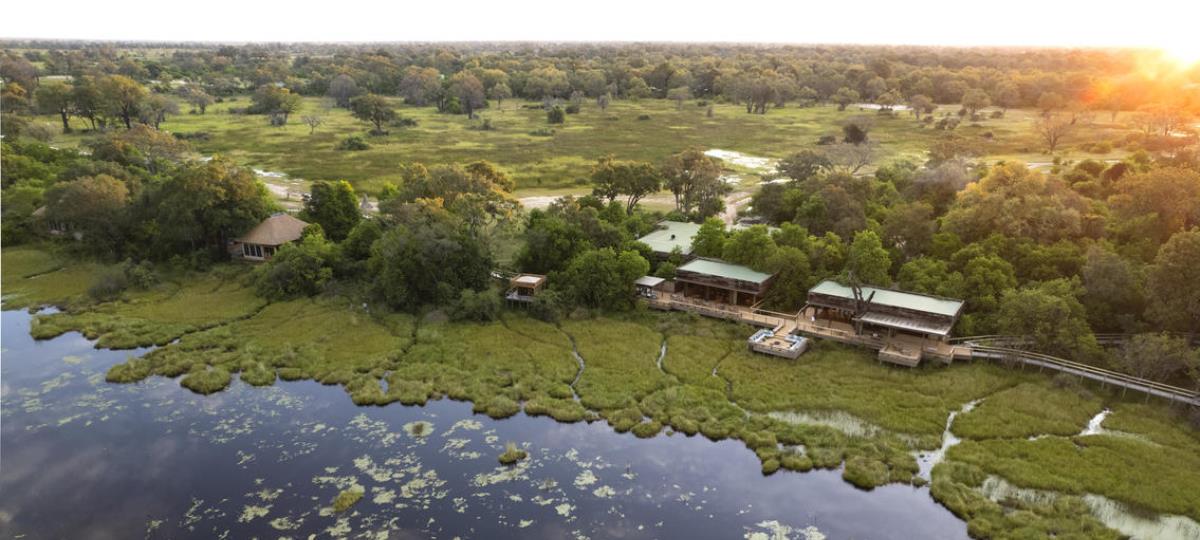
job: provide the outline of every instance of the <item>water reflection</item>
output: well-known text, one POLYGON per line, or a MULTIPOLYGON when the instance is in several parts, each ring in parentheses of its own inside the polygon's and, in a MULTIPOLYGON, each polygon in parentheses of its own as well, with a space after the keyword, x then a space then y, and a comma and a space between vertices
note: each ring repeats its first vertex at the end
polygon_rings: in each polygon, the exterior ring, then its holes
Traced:
POLYGON ((341 389, 303 381, 256 389, 236 382, 226 391, 204 398, 160 377, 129 386, 104 383, 104 370, 138 351, 97 350, 77 333, 38 343, 28 337, 28 313, 4 311, 0 440, 0 536, 122 538, 329 536, 383 538, 431 537, 624 538, 965 538, 966 526, 930 499, 927 489, 892 484, 866 493, 845 483, 836 470, 761 476, 759 460, 740 443, 674 435, 642 440, 600 424, 561 424, 547 418, 514 417, 503 422, 472 414, 470 404, 439 400, 423 407, 355 407, 341 389), (509 440, 524 446, 531 457, 516 467, 501 467, 495 459, 509 440), (365 497, 344 513, 333 512, 332 499, 346 489, 361 489, 365 497))

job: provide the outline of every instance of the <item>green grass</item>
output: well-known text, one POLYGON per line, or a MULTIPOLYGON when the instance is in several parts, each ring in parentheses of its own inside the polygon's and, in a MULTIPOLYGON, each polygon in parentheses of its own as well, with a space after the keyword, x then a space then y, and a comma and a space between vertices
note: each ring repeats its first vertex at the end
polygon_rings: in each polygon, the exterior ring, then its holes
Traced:
POLYGON ((44 246, 21 246, 3 249, 0 259, 3 301, 3 309, 15 309, 45 305, 65 306, 86 301, 84 297, 95 276, 100 275, 105 265, 89 262, 72 262, 65 256, 61 256, 44 246))
POLYGON ((642 325, 631 322, 607 320, 564 321, 562 330, 573 337, 586 366, 576 387, 583 405, 589 408, 602 411, 612 411, 633 406, 645 396, 672 383, 669 377, 658 369, 656 362, 663 339, 662 335, 642 325))
MULTIPOLYGON (((178 133, 209 132, 210 140, 194 142, 199 154, 222 154, 247 164, 309 180, 347 179, 360 189, 374 192, 386 181, 396 181, 396 167, 400 162, 452 163, 486 159, 498 163, 515 178, 520 190, 577 187, 597 158, 611 153, 622 159, 657 161, 691 146, 727 149, 761 157, 779 158, 813 145, 821 135, 840 133, 840 123, 853 115, 867 115, 876 122, 870 138, 879 143, 878 164, 897 157, 922 161, 930 142, 943 134, 915 121, 905 112, 889 118, 870 111, 837 111, 835 106, 773 108, 767 115, 746 114, 738 104, 716 104, 714 118, 706 118, 705 109, 689 102, 679 111, 667 100, 616 101, 604 112, 588 102, 549 138, 529 133, 546 125, 542 109, 522 109, 516 100, 480 112, 481 119, 489 119, 496 129, 487 132, 471 128, 483 120, 469 120, 463 115, 440 115, 431 107, 409 107, 396 103, 402 115, 419 121, 415 128, 391 128, 389 136, 369 137, 370 150, 350 152, 336 150, 337 143, 349 135, 365 135, 369 125, 353 119, 345 109, 326 109, 321 98, 306 98, 288 126, 272 127, 264 116, 228 114, 229 109, 249 106, 249 97, 241 96, 235 101, 213 105, 205 115, 182 114, 168 118, 161 128, 178 133), (321 114, 327 122, 311 135, 299 117, 308 114, 321 114), (643 114, 651 116, 649 122, 636 119, 643 114)), ((980 139, 989 158, 1045 161, 1031 127, 1037 113, 1011 109, 1004 118, 982 120, 976 128, 965 122, 955 133, 980 139), (993 134, 990 141, 982 142, 984 132, 993 134)), ((1128 131, 1127 127, 1101 123, 1072 136, 1072 140, 1115 140, 1128 131)), ((61 146, 81 145, 90 135, 78 133, 58 136, 54 143, 61 146)), ((1068 151, 1070 159, 1116 157, 1121 151, 1102 156, 1068 151)), ((42 120, 50 123, 58 119, 46 115, 42 120)), ((83 129, 82 120, 75 119, 76 128, 83 129)))
POLYGON ((1089 419, 1102 410, 1103 406, 1100 399, 1086 390, 1067 388, 1054 388, 1049 380, 1041 379, 1033 382, 1022 383, 987 397, 980 405, 970 412, 957 416, 954 422, 953 431, 957 436, 974 439, 1003 438, 1026 438, 1037 435, 1055 435, 1068 436, 1077 434, 1083 430, 1089 419))
POLYGON ((148 291, 128 292, 125 299, 85 308, 71 308, 64 312, 34 317, 30 331, 35 338, 48 339, 69 331, 79 331, 90 339, 96 339, 99 347, 122 349, 153 345, 163 345, 186 334, 252 315, 267 303, 254 295, 253 289, 241 285, 237 277, 247 269, 242 265, 231 265, 198 277, 183 277, 177 282, 162 283, 148 291))

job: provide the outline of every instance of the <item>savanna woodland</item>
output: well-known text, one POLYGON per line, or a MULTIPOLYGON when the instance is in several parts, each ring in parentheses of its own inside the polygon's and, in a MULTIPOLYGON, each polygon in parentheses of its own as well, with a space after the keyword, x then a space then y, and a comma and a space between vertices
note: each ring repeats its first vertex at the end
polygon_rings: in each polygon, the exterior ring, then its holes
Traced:
MULTIPOLYGON (((687 435, 738 442, 772 477, 828 468, 862 490, 909 483, 960 519, 974 538, 1119 538, 1133 535, 1096 508, 1113 503, 1133 514, 1181 520, 1181 531, 1200 532, 1200 408, 1005 359, 922 363, 914 368, 882 365, 869 350, 818 338, 795 360, 747 351, 746 324, 649 309, 634 283, 645 275, 672 280, 692 256, 717 259, 775 277, 760 306, 774 313, 797 313, 813 287, 826 279, 963 300, 955 336, 1002 336, 1012 348, 1194 392, 1200 387, 1200 63, 1186 69, 1144 50, 624 44, 343 44, 229 45, 9 40, 1 53, 4 309, 29 309, 31 335, 45 341, 77 331, 101 348, 139 351, 103 371, 104 386, 167 378, 200 395, 307 380, 341 387, 355 405, 410 406, 449 398, 495 419, 524 415, 603 425, 644 438, 687 435), (229 245, 279 213, 308 224, 264 262, 245 262, 229 245), (665 256, 640 240, 665 220, 699 225, 692 243, 665 256), (545 285, 529 303, 505 302, 511 275, 545 275, 545 285), (924 456, 940 452, 932 472, 921 470, 924 456)), ((347 483, 332 504, 334 518, 381 499, 347 483)), ((541 454, 511 443, 499 459, 518 473, 541 454)))

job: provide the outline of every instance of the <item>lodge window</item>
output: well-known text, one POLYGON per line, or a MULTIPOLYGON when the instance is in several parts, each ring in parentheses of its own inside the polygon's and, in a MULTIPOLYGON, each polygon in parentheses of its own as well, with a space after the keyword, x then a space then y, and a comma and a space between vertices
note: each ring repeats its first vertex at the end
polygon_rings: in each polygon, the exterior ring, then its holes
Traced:
POLYGON ((255 244, 243 244, 243 255, 247 257, 251 257, 262 258, 263 256, 262 246, 255 244))

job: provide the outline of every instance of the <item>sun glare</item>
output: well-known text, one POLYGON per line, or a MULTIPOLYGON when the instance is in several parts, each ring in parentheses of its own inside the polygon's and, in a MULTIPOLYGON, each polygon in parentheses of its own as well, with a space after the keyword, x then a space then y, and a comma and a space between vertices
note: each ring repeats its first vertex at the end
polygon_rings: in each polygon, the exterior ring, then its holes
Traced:
POLYGON ((1185 42, 1162 47, 1162 50, 1166 58, 1177 64, 1181 68, 1189 68, 1200 62, 1200 42, 1185 42))

